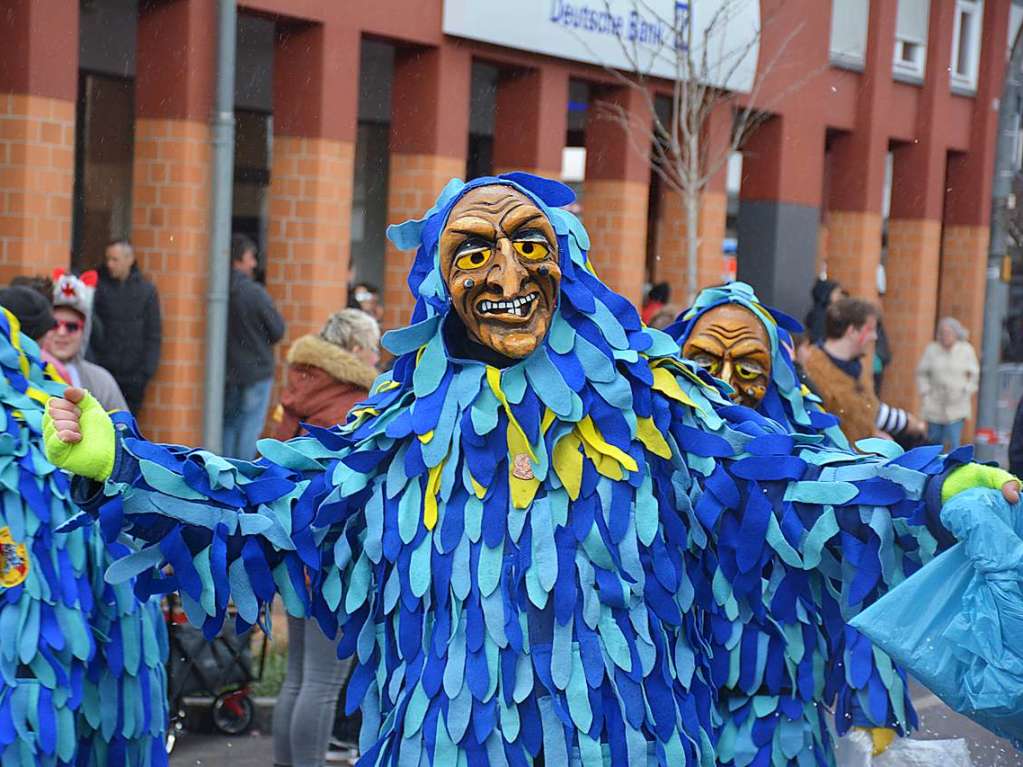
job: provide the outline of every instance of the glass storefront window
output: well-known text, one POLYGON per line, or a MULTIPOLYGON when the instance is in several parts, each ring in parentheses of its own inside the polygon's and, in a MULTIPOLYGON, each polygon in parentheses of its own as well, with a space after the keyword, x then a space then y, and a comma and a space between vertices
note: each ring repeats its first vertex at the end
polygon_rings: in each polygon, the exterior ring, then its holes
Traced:
POLYGON ((76 162, 71 263, 74 269, 86 269, 98 266, 103 258, 106 246, 111 239, 129 236, 131 231, 132 168, 134 130, 134 79, 82 72, 80 76, 76 123, 76 162))

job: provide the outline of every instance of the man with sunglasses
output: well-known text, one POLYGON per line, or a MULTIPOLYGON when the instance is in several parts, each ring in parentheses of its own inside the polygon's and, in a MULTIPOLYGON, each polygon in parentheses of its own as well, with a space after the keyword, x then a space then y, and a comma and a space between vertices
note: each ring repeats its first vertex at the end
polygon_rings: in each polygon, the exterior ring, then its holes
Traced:
POLYGON ((862 359, 873 342, 877 341, 879 309, 869 301, 855 298, 842 298, 828 306, 825 321, 825 337, 809 350, 804 366, 823 402, 825 409, 839 418, 841 430, 853 446, 860 440, 876 436, 897 436, 903 434, 923 433, 923 424, 909 412, 881 403, 874 389, 872 368, 863 366, 862 359))
POLYGON ((63 365, 70 377, 69 383, 74 386, 81 386, 88 389, 106 410, 129 410, 124 397, 112 375, 104 368, 85 359, 91 327, 91 318, 97 273, 93 271, 84 273, 80 278, 57 269, 53 277, 53 316, 55 324, 42 340, 40 345, 63 365))

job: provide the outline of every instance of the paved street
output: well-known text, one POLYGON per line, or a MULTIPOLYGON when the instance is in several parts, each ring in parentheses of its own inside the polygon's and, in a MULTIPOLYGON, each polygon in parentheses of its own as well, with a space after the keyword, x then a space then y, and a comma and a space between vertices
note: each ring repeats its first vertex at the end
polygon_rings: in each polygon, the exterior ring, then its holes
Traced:
MULTIPOLYGON (((1018 752, 1007 742, 994 736, 969 720, 954 713, 923 688, 915 687, 913 697, 921 718, 921 729, 915 737, 924 739, 967 738, 974 767, 1023 767, 1023 753, 1018 752)), ((270 767, 272 763, 272 736, 255 733, 231 738, 219 735, 187 734, 180 739, 170 761, 173 767, 270 767)))
POLYGON ((915 736, 924 739, 933 739, 967 737, 970 752, 974 767, 1023 767, 1023 753, 1016 750, 1006 741, 993 735, 968 719, 957 714, 944 705, 924 688, 914 685, 913 698, 921 719, 921 731, 915 736))
POLYGON ((179 739, 170 759, 171 767, 263 767, 269 767, 272 763, 272 737, 255 731, 245 735, 234 737, 218 735, 186 733, 179 739))

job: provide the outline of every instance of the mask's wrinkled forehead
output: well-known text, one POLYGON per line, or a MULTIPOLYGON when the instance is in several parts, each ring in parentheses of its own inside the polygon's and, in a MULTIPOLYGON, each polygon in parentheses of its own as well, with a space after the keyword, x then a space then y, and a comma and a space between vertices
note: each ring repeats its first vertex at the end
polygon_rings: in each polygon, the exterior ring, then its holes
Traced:
POLYGON ((778 354, 782 347, 791 345, 791 334, 802 332, 802 326, 797 320, 778 310, 766 307, 760 302, 751 286, 742 282, 733 282, 728 284, 704 289, 698 295, 692 307, 683 313, 667 331, 682 344, 687 340, 698 319, 709 310, 721 305, 729 303, 741 306, 752 312, 763 324, 770 338, 772 355, 778 354))

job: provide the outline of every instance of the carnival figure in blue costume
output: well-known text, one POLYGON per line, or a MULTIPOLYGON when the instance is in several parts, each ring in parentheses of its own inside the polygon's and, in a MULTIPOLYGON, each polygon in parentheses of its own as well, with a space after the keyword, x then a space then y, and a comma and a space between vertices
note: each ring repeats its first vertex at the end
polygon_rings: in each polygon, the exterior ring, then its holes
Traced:
MULTIPOLYGON (((863 567, 858 590, 896 573, 904 553, 891 533, 882 553, 860 546, 856 562, 842 561, 843 526, 861 530, 860 515, 876 516, 878 529, 935 524, 921 495, 939 486, 946 462, 930 452, 885 460, 820 449, 818 437, 791 436, 778 424, 724 400, 710 377, 682 360, 671 337, 643 327, 633 306, 602 284, 590 268, 587 232, 564 207, 574 195, 561 183, 517 173, 449 184, 424 218, 389 230, 398 247, 417 249, 409 280, 416 302, 411 325, 384 338, 397 360, 343 426, 283 442, 263 440, 258 462, 231 461, 204 451, 146 442, 128 417, 108 418, 81 389, 51 401, 46 429, 49 455, 77 475, 76 495, 109 535, 121 528, 150 544, 115 565, 112 580, 135 576, 140 594, 178 588, 190 618, 211 635, 220 629, 231 597, 242 628, 257 622, 277 593, 294 615, 313 614, 328 633, 342 630, 339 653, 357 655, 346 707, 362 709, 361 765, 530 765, 542 755, 545 765, 713 765, 716 708, 704 619, 734 588, 745 594, 771 554, 760 545, 778 507, 787 509, 769 535, 774 547, 809 570, 823 564, 863 567), (705 555, 722 562, 720 579, 706 579, 705 555), (718 516, 738 507, 737 527, 717 525, 718 516), (160 577, 164 563, 173 565, 174 577, 160 577)), ((798 670, 766 646, 743 649, 764 657, 755 674, 796 674, 798 670)), ((780 612, 801 611, 796 593, 773 583, 780 612)))
POLYGON ((0 759, 3 765, 126 765, 137 767, 167 764, 164 742, 167 716, 165 665, 167 653, 166 630, 158 601, 136 601, 129 583, 113 586, 102 579, 108 565, 130 552, 121 542, 105 545, 98 531, 83 527, 66 533, 57 529, 79 512, 70 500, 70 479, 46 460, 41 446, 44 402, 65 389, 50 365, 44 372, 35 342, 20 332, 17 318, 0 309, 0 481, 3 498, 0 546, 3 560, 0 597, 0 759))
MULTIPOLYGON (((733 593, 743 606, 735 619, 720 612, 712 618, 715 673, 712 680, 721 691, 719 706, 723 730, 718 755, 719 763, 744 767, 761 751, 771 752, 773 766, 805 764, 827 765, 835 763, 824 706, 836 706, 836 723, 840 736, 853 725, 870 728, 878 746, 918 725, 904 673, 846 622, 843 614, 852 615, 874 600, 877 589, 856 604, 843 603, 852 586, 841 578, 855 578, 858 572, 850 567, 839 572, 841 577, 828 577, 822 569, 804 579, 801 568, 778 556, 767 562, 762 576, 769 581, 781 572, 785 588, 798 589, 804 612, 784 614, 765 603, 763 611, 742 603, 744 598, 777 598, 777 592, 733 593), (742 663, 757 660, 742 654, 743 643, 758 641, 781 646, 792 664, 813 669, 802 684, 792 684, 788 678, 766 679, 758 688, 742 687, 739 681, 756 677, 742 672, 742 663), (778 716, 802 725, 803 748, 794 756, 785 756, 785 741, 798 741, 797 727, 775 728, 774 740, 755 746, 755 729, 759 721, 778 716), (731 678, 733 663, 741 670, 737 678, 731 678), (791 633, 798 633, 797 641, 789 643, 791 633)), ((701 291, 693 305, 665 330, 676 338, 685 356, 730 386, 730 397, 798 433, 821 436, 821 445, 844 451, 851 451, 835 417, 822 411, 818 399, 801 384, 792 362, 792 333, 802 332, 797 320, 761 304, 748 284, 735 282, 701 291)), ((923 533, 921 560, 934 548, 932 539, 922 528, 914 533, 923 533)), ((918 561, 908 556, 903 563, 914 571, 918 561)), ((866 528, 856 536, 861 540, 870 540, 866 528)))

